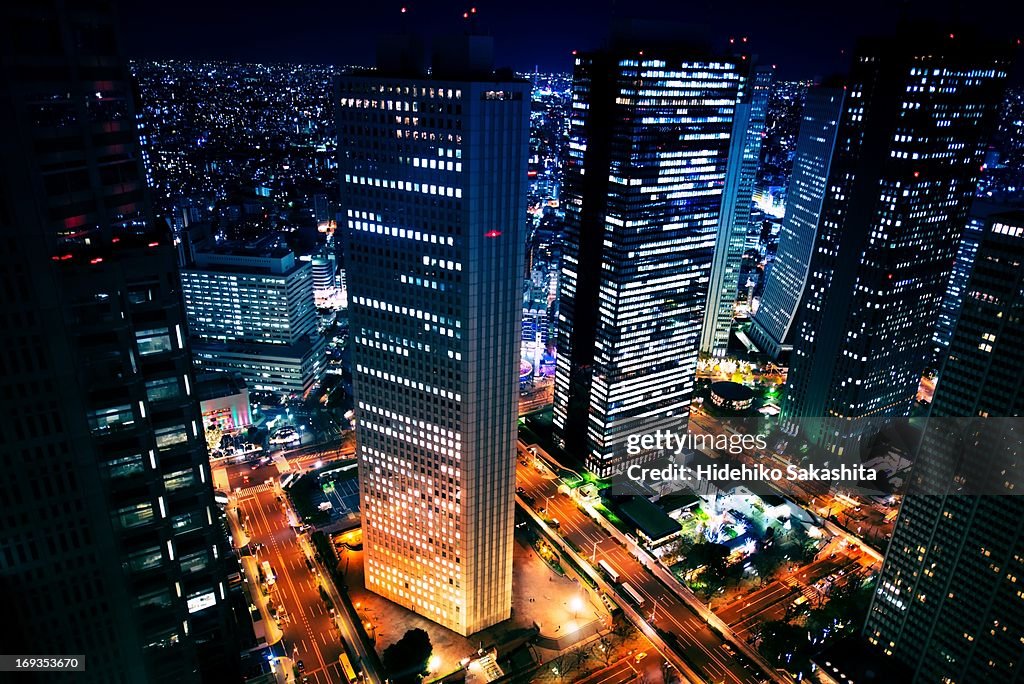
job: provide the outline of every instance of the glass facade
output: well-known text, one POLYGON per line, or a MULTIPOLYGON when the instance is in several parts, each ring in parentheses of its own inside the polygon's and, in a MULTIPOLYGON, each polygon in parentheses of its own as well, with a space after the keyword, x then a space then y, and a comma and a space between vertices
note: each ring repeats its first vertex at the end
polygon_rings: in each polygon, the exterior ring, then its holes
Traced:
POLYGON ((973 273, 965 284, 962 310, 949 342, 949 357, 942 368, 924 438, 879 579, 865 629, 866 637, 884 652, 915 669, 917 682, 954 682, 1017 681, 1022 675, 1021 643, 1024 638, 1024 588, 1024 500, 1015 486, 1019 480, 1016 465, 1024 448, 1018 426, 998 417, 1020 417, 1024 411, 1024 396, 1016 379, 1003 370, 1003 365, 1018 366, 1024 361, 1024 326, 1021 318, 1024 296, 1024 212, 991 216, 982 226, 973 273), (961 493, 980 478, 988 483, 988 496, 961 493))
POLYGON ((825 197, 830 165, 843 104, 843 89, 818 87, 808 91, 805 101, 790 182, 787 193, 786 213, 780 231, 778 249, 767 276, 765 287, 750 329, 750 336, 761 349, 775 359, 792 349, 792 325, 806 282, 822 205, 825 197))
POLYGON ((750 225, 753 193, 756 180, 774 69, 768 67, 757 67, 745 81, 739 104, 737 104, 730 145, 728 166, 709 282, 708 296, 701 335, 700 353, 723 357, 727 351, 738 291, 740 271, 750 225))
POLYGON ((908 415, 930 353, 932 333, 981 166, 989 127, 1007 75, 1005 64, 982 45, 968 47, 952 39, 919 37, 867 44, 854 62, 804 294, 796 323, 794 348, 782 414, 789 424, 801 417, 829 417, 840 422, 819 421, 810 439, 840 456, 860 439, 848 426, 848 418, 908 415))
POLYGON ((660 428, 685 431, 694 385, 698 347, 725 178, 735 108, 742 78, 734 63, 703 58, 599 53, 576 58, 565 199, 566 225, 559 312, 554 417, 555 435, 597 475, 608 476, 626 466, 625 440, 629 434, 660 428))

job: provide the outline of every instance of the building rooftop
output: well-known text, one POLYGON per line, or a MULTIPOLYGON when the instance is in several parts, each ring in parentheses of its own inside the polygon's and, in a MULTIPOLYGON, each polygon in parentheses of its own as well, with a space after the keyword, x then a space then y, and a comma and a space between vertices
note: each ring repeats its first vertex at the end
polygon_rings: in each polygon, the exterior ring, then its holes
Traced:
POLYGON ((831 681, 841 684, 876 684, 892 682, 910 682, 913 678, 913 673, 893 659, 886 656, 866 642, 858 638, 840 641, 827 648, 812 659, 831 681))
POLYGON ((230 396, 246 392, 247 386, 243 378, 233 374, 219 373, 206 373, 196 376, 196 391, 198 399, 202 401, 230 396))
POLYGON ((750 400, 754 397, 754 390, 741 384, 729 381, 721 381, 711 384, 710 388, 711 392, 725 400, 731 402, 738 402, 750 400))
POLYGON ((684 490, 667 494, 659 498, 656 505, 667 513, 683 510, 698 504, 702 501, 702 497, 688 490, 684 490))
POLYGON ((786 505, 786 500, 783 496, 775 494, 763 494, 758 496, 764 504, 774 508, 786 505))
POLYGON ((619 513, 632 524, 645 536, 653 541, 658 541, 679 532, 680 528, 679 523, 670 517, 660 508, 643 497, 632 497, 616 505, 619 513))

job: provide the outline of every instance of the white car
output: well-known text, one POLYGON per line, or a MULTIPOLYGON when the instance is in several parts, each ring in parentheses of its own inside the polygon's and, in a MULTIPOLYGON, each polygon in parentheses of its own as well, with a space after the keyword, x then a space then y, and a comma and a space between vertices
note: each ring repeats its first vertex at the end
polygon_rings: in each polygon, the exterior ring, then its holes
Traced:
POLYGON ((293 428, 287 426, 276 431, 269 439, 269 444, 286 444, 299 441, 300 437, 298 432, 293 428))

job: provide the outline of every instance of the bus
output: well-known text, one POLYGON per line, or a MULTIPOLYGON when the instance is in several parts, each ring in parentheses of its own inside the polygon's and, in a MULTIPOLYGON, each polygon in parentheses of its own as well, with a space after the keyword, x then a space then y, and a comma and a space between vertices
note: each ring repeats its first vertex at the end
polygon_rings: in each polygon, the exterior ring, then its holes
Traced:
POLYGON ((598 561, 598 565, 602 571, 606 574, 613 583, 617 583, 619 580, 619 576, 617 572, 603 559, 598 561))
POLYGON ((347 654, 343 652, 339 657, 339 664, 345 679, 348 684, 354 684, 357 680, 356 673, 347 654))
POLYGON ((261 566, 267 585, 270 586, 274 584, 276 579, 269 561, 263 561, 261 566))
POLYGON ((626 582, 622 582, 620 586, 627 595, 635 602, 637 606, 643 606, 645 602, 644 598, 626 582))

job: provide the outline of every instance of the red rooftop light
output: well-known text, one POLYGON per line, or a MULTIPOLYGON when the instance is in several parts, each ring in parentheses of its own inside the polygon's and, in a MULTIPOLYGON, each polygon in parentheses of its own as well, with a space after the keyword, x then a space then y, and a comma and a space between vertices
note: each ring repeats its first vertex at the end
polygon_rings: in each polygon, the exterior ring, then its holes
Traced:
POLYGON ((502 235, 502 232, 499 230, 493 229, 486 232, 484 236, 487 238, 496 238, 502 235))
POLYGON ((153 241, 155 242, 151 242, 147 245, 150 247, 155 247, 159 245, 159 242, 153 241))
POLYGON ((103 258, 101 257, 97 257, 90 260, 90 264, 95 264, 93 265, 103 262, 103 258))

